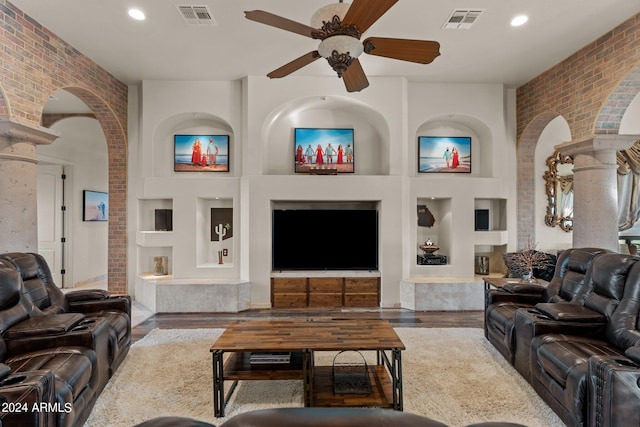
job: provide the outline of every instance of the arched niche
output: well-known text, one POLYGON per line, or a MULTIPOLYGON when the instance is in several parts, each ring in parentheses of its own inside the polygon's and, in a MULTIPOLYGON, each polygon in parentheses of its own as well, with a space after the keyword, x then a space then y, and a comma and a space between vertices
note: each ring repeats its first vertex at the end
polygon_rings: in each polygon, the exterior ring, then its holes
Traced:
POLYGON ((471 172, 470 176, 489 177, 493 176, 494 143, 492 133, 487 125, 474 117, 455 114, 444 114, 430 119, 422 123, 418 128, 413 143, 412 161, 414 173, 417 174, 418 154, 418 150, 417 141, 419 136, 469 136, 472 138, 471 147, 471 172))
MULTIPOLYGON (((230 174, 236 174, 236 155, 238 151, 234 139, 234 133, 232 127, 224 120, 211 114, 198 112, 190 112, 175 115, 167 118, 159 123, 154 132, 152 140, 153 144, 153 176, 170 176, 174 174, 174 135, 179 134, 207 135, 211 134, 218 135, 229 135, 230 174)), ((140 153, 141 162, 146 162, 148 158, 147 153, 140 153)), ((148 147, 143 144, 141 149, 145 151, 148 147)))
POLYGON ((286 175, 294 173, 294 128, 308 127, 323 128, 354 128, 354 158, 355 174, 364 175, 389 175, 390 139, 389 130, 386 120, 381 114, 365 104, 351 99, 333 96, 327 97, 310 97, 293 100, 277 108, 268 116, 262 129, 263 153, 263 173, 267 175, 286 175))
POLYGON ((545 224, 545 216, 549 202, 549 200, 546 190, 546 182, 544 178, 545 172, 549 170, 547 163, 547 159, 554 154, 556 145, 571 140, 571 133, 569 125, 565 118, 561 116, 556 116, 544 126, 535 145, 534 170, 535 204, 535 236, 531 236, 538 245, 538 249, 552 253, 557 250, 571 247, 572 243, 572 233, 563 231, 559 226, 551 227, 545 224))

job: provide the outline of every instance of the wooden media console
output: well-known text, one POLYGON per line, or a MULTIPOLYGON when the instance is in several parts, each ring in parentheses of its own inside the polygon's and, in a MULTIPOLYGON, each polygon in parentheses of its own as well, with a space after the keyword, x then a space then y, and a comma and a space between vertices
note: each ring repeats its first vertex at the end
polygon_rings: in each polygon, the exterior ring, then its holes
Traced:
POLYGON ((380 307, 380 275, 362 276, 344 276, 338 277, 318 276, 287 275, 271 276, 271 301, 272 307, 380 307))

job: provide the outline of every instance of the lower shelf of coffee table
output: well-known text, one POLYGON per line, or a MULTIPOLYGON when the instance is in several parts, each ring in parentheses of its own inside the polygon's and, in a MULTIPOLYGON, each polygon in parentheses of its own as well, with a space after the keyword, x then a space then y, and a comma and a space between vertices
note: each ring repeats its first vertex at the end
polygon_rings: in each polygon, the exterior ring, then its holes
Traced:
POLYGON ((298 352, 291 353, 291 361, 288 363, 276 363, 254 364, 250 363, 250 352, 236 352, 230 354, 224 364, 224 380, 304 380, 304 374, 302 362, 303 354, 298 352))
MULTIPOLYGON (((367 367, 371 384, 371 394, 334 394, 333 367, 329 366, 315 366, 311 393, 314 407, 368 407, 393 408, 393 388, 390 376, 385 367, 381 365, 371 365, 367 367)), ((224 379, 233 381, 252 380, 304 380, 304 372, 302 364, 303 353, 292 353, 290 363, 286 364, 277 363, 269 364, 250 364, 250 352, 229 353, 224 365, 224 379)))
POLYGON ((371 394, 334 394, 333 369, 331 366, 318 366, 314 367, 313 385, 312 389, 313 401, 313 407, 370 407, 393 408, 393 403, 392 384, 391 379, 385 367, 381 365, 370 365, 368 368, 372 390, 371 394))

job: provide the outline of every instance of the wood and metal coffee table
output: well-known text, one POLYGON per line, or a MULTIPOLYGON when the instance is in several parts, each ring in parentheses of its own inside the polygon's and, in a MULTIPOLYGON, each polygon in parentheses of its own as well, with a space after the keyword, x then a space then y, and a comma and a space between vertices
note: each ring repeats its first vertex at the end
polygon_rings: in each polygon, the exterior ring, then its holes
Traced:
POLYGON ((228 327, 212 346, 214 409, 215 417, 223 417, 226 404, 240 380, 303 380, 305 406, 378 407, 403 410, 401 352, 406 347, 386 320, 322 320, 296 319, 291 320, 260 320, 235 322, 228 327), (376 365, 366 365, 371 385, 371 394, 334 394, 333 366, 315 366, 315 352, 338 352, 343 350, 376 351, 376 365), (251 353, 290 354, 290 362, 251 363, 251 353), (225 381, 233 382, 225 396, 225 381))

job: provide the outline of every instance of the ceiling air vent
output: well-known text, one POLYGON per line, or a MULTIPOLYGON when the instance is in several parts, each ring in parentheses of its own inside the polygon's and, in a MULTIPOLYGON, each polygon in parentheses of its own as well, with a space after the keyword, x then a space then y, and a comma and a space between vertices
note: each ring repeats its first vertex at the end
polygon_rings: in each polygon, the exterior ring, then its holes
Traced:
POLYGON ((484 9, 454 9, 447 20, 443 26, 444 29, 469 29, 476 21, 479 17, 484 11, 484 9))
POLYGON ((184 20, 190 25, 217 25, 217 23, 209 10, 208 6, 204 5, 186 5, 176 5, 177 8, 184 20))

